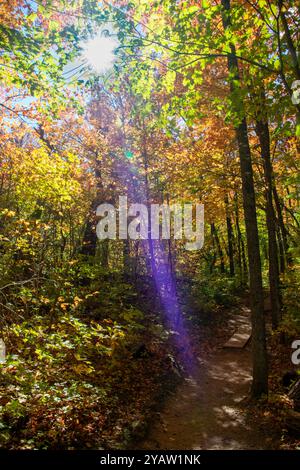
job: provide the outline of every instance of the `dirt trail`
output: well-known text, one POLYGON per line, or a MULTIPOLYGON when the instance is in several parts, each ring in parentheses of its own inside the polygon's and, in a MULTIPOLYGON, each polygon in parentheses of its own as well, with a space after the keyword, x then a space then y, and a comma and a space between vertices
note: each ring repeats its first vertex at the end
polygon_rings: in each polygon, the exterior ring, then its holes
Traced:
MULTIPOLYGON (((251 382, 251 356, 250 347, 248 346, 244 349, 225 349, 221 347, 211 358, 204 362, 199 361, 199 368, 193 377, 187 377, 167 401, 157 420, 153 425, 146 439, 139 445, 139 449, 163 449, 168 450, 181 449, 213 449, 218 450, 267 449, 272 448, 271 439, 267 436, 267 431, 263 429, 241 409, 241 401, 247 396, 251 382)), ((246 321, 248 313, 245 308, 245 316, 234 316, 231 321, 236 326, 246 321)))

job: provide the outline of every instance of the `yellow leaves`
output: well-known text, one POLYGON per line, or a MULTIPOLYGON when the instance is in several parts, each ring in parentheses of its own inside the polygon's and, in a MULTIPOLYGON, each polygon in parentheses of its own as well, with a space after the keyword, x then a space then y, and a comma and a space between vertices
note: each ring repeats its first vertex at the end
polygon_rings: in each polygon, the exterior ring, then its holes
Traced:
POLYGON ((60 309, 65 312, 68 308, 70 304, 67 301, 66 303, 64 297, 60 296, 57 300, 58 300, 60 309))
POLYGON ((83 301, 84 300, 77 296, 75 296, 72 302, 66 302, 65 298, 61 296, 56 300, 58 300, 59 306, 61 310, 65 312, 67 311, 69 307, 73 307, 71 308, 76 309, 83 301))
POLYGON ((78 260, 71 260, 67 262, 69 263, 68 264, 71 266, 72 266, 76 264, 78 264, 78 260))
POLYGON ((95 370, 93 366, 91 365, 90 361, 86 361, 83 357, 81 357, 79 353, 75 353, 74 356, 77 361, 79 361, 79 363, 72 366, 72 369, 78 374, 91 374, 95 370))
POLYGON ((1 213, 3 215, 7 217, 14 217, 16 214, 16 212, 8 209, 6 208, 2 210, 1 213))
POLYGON ((52 362, 52 358, 48 352, 40 348, 36 348, 35 351, 36 357, 37 355, 38 360, 47 360, 48 362, 52 362))
MULTIPOLYGON (((89 178, 85 178, 86 169, 82 164, 79 158, 71 153, 65 153, 64 155, 54 154, 50 154, 46 148, 42 147, 30 150, 19 149, 10 153, 10 161, 7 169, 10 173, 13 182, 16 201, 22 209, 29 212, 39 199, 49 206, 63 219, 68 211, 76 212, 79 221, 84 215, 86 208, 89 204, 90 192, 85 186, 89 183, 89 178)), ((7 210, 7 215, 11 217, 14 215, 7 210)))
POLYGON ((77 296, 75 296, 74 299, 73 305, 75 308, 84 300, 82 299, 77 296))
POLYGON ((76 164, 80 161, 79 160, 78 156, 72 153, 68 152, 65 153, 65 158, 67 159, 69 163, 76 164))
POLYGON ((86 295, 85 294, 85 299, 87 299, 91 297, 95 296, 100 293, 99 291, 95 291, 91 293, 90 293, 86 295))
POLYGON ((80 355, 79 353, 74 353, 74 356, 77 361, 83 361, 84 360, 80 355))
POLYGON ((89 374, 93 373, 95 369, 92 366, 85 363, 81 363, 73 366, 72 369, 78 374, 89 374))

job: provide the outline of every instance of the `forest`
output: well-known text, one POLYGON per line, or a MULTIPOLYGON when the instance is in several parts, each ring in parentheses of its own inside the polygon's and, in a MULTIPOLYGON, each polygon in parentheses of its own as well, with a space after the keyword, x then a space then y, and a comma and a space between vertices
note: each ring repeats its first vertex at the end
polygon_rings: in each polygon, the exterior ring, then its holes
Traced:
POLYGON ((300 4, 293 0, 3 0, 0 4, 0 408, 0 448, 4 450, 64 450, 108 449, 300 450, 300 4))

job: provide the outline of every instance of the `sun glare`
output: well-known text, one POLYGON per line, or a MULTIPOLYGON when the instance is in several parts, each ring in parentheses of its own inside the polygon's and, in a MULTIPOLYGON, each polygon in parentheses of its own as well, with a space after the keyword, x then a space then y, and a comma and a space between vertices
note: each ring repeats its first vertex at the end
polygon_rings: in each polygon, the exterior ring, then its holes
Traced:
POLYGON ((115 59, 115 54, 114 52, 118 44, 116 40, 110 36, 98 36, 89 40, 84 44, 83 51, 83 57, 92 68, 95 71, 99 73, 103 73, 111 68, 115 59))

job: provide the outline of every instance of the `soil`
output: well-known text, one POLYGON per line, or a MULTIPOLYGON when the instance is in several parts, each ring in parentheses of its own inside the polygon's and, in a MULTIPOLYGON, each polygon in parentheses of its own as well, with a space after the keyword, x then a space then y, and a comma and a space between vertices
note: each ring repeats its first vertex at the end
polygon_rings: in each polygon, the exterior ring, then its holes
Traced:
MULTIPOLYGON (((136 448, 140 449, 183 450, 248 450, 255 449, 259 450, 276 448, 276 436, 270 435, 270 431, 258 420, 253 419, 255 415, 247 410, 247 398, 252 380, 251 369, 251 349, 249 343, 244 349, 225 349, 222 344, 212 355, 205 360, 198 358, 199 367, 179 385, 174 393, 166 400, 165 405, 154 421, 147 436, 136 448)), ((249 322, 249 309, 243 308, 240 315, 232 315, 228 331, 236 330, 240 325, 249 322)))

